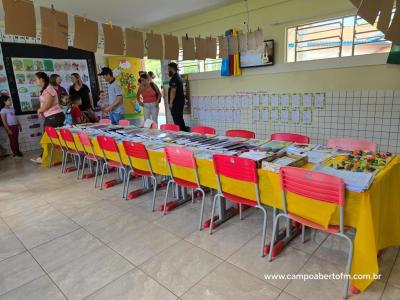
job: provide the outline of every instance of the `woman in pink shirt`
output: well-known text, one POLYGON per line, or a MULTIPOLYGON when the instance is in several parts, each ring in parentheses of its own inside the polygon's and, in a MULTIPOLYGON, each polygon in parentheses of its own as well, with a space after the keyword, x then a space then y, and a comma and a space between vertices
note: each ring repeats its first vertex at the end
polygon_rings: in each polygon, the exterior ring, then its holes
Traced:
MULTIPOLYGON (((49 84, 49 78, 47 74, 43 72, 37 72, 35 75, 36 79, 36 83, 41 87, 40 100, 41 105, 37 112, 40 117, 44 118, 44 128, 47 126, 54 127, 58 127, 63 126, 65 120, 65 116, 60 106, 56 90, 49 84)), ((36 163, 41 163, 41 157, 31 160, 36 163)))
POLYGON ((161 93, 157 86, 152 82, 150 76, 146 73, 142 73, 140 76, 140 86, 137 95, 137 99, 144 108, 144 120, 150 119, 155 122, 158 123, 159 104, 161 100, 161 93))

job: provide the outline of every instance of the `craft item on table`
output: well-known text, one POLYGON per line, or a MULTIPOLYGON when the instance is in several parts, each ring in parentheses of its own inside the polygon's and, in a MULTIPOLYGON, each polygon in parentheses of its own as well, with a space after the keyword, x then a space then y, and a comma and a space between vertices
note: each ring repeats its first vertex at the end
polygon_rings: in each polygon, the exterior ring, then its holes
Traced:
POLYGON ((339 170, 345 170, 354 172, 365 173, 375 173, 386 166, 388 162, 392 159, 392 154, 388 152, 384 153, 375 152, 367 152, 359 150, 354 150, 352 154, 344 156, 341 160, 332 163, 329 167, 339 170))
POLYGON ((355 172, 343 170, 339 170, 329 167, 324 166, 320 166, 316 171, 341 178, 345 181, 346 189, 351 191, 358 192, 362 192, 368 190, 374 179, 374 175, 370 173, 355 172))
POLYGON ((293 143, 286 148, 286 151, 291 154, 303 154, 315 148, 315 145, 311 144, 295 143, 293 143))
POLYGON ((246 158, 256 161, 261 161, 273 155, 274 155, 274 153, 262 151, 247 151, 249 152, 245 152, 239 155, 239 157, 246 158))
POLYGON ((272 140, 260 146, 260 150, 266 151, 269 152, 277 152, 287 147, 291 144, 291 142, 272 140))
POLYGON ((303 166, 308 163, 308 157, 305 155, 297 155, 291 154, 284 152, 280 152, 282 153, 278 153, 274 154, 277 155, 270 161, 266 160, 262 162, 262 169, 274 172, 275 173, 279 173, 281 167, 284 166, 302 167, 303 166))

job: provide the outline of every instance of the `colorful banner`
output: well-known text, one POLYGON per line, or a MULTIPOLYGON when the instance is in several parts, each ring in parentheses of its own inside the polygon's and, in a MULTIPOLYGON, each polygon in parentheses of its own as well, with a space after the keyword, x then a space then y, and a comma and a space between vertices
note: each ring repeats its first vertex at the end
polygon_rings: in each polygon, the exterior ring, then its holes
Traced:
POLYGON ((143 115, 143 109, 139 112, 135 112, 135 107, 138 88, 139 83, 138 82, 139 71, 144 70, 143 60, 138 58, 127 57, 121 56, 115 56, 111 57, 108 57, 108 63, 109 67, 113 70, 113 74, 120 84, 123 90, 123 100, 125 111, 124 119, 132 119, 144 116, 143 115))

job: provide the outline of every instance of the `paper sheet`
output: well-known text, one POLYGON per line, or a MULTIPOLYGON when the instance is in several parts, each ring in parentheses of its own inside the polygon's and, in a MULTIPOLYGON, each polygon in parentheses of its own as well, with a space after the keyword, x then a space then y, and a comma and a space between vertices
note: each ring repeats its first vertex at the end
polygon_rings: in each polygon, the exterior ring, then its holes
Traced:
POLYGON ((306 108, 311 108, 312 106, 312 95, 310 94, 303 94, 303 107, 306 108))
POLYGON ((217 55, 216 40, 216 38, 208 37, 206 39, 206 57, 211 59, 215 59, 217 55))
POLYGON ((68 49, 68 17, 67 13, 44 7, 40 7, 41 23, 41 44, 63 49, 68 49))
POLYGON ((289 106, 289 95, 285 94, 282 94, 280 98, 281 98, 281 107, 284 108, 288 108, 289 106))
POLYGON ((325 94, 318 93, 314 95, 315 99, 315 106, 316 108, 323 109, 325 106, 325 94))
POLYGON ((256 107, 260 105, 260 96, 258 95, 253 95, 252 100, 253 98, 253 104, 252 102, 253 107, 256 106, 256 107))
POLYGON ((234 122, 237 124, 239 124, 241 121, 241 111, 239 110, 234 110, 233 117, 234 122))
POLYGON ((125 31, 126 52, 126 56, 128 56, 138 58, 143 58, 144 56, 144 40, 143 33, 132 29, 126 28, 125 31))
POLYGON ((292 110, 291 113, 291 122, 294 123, 299 123, 300 121, 300 112, 297 110, 292 110))
POLYGON ((218 38, 219 48, 219 58, 226 58, 228 55, 228 48, 227 37, 223 36, 219 36, 218 38))
POLYGON ((36 38, 36 22, 34 6, 33 1, 23 1, 7 0, 3 0, 4 19, 5 25, 5 35, 18 35, 36 38))
POLYGON ((205 60, 207 57, 207 47, 206 40, 205 38, 197 37, 195 38, 196 50, 195 55, 197 60, 205 60))
POLYGON ((264 122, 268 122, 269 120, 269 111, 267 109, 263 109, 262 112, 262 121, 264 122))
POLYGON ((164 49, 165 47, 164 54, 164 58, 170 60, 178 60, 179 56, 179 43, 178 38, 179 37, 168 34, 164 34, 164 49))
POLYGON ((269 98, 268 100, 268 95, 262 95, 261 100, 262 105, 263 107, 267 107, 269 104, 268 102, 269 98))
POLYGON ((241 99, 241 107, 245 109, 247 109, 249 107, 249 103, 250 101, 249 96, 245 95, 246 96, 242 96, 241 99))
POLYGON ((252 117, 254 122, 258 122, 260 119, 260 112, 258 108, 254 109, 253 110, 252 117))
POLYGON ((307 111, 303 111, 303 113, 302 120, 303 124, 311 124, 312 122, 312 115, 311 110, 305 110, 307 111))
POLYGON ((183 60, 194 60, 196 56, 195 53, 195 51, 194 38, 188 37, 183 36, 182 39, 183 58, 183 60))
POLYGON ((164 49, 163 45, 162 36, 159 34, 152 33, 148 33, 146 34, 147 46, 147 55, 148 59, 163 59, 164 55, 163 50, 164 49))
POLYGON ((92 52, 96 52, 98 44, 98 23, 94 21, 75 15, 74 20, 75 27, 74 34, 74 47, 80 49, 92 52))
POLYGON ((103 31, 104 37, 104 54, 119 55, 123 55, 124 53, 124 41, 122 29, 121 27, 113 25, 111 26, 108 24, 102 24, 103 31))
POLYGON ((278 108, 279 106, 279 96, 275 94, 274 94, 270 96, 270 99, 272 108, 278 108))
POLYGON ((291 106, 292 108, 296 108, 300 107, 300 95, 298 94, 292 94, 291 97, 291 106))
POLYGON ((274 122, 278 122, 279 120, 279 110, 275 109, 271 110, 271 121, 274 122))
POLYGON ((285 109, 282 109, 280 114, 280 118, 281 122, 286 123, 288 123, 289 119, 289 111, 285 109))

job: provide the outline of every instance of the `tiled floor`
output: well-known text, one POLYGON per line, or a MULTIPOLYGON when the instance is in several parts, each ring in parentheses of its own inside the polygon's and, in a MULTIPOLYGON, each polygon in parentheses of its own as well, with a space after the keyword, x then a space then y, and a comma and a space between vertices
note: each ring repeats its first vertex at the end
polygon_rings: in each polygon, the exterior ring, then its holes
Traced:
MULTIPOLYGON (((235 217, 219 228, 210 236, 208 231, 197 231, 200 202, 190 203, 164 216, 159 212, 151 212, 150 194, 131 201, 122 200, 119 186, 102 191, 93 189, 92 181, 77 181, 74 174, 60 174, 59 168, 45 169, 32 165, 27 158, 0 160, 0 299, 54 300, 61 299, 275 299, 283 300, 302 299, 340 299, 343 282, 325 281, 280 280, 266 281, 264 274, 309 273, 343 272, 345 261, 345 247, 341 241, 321 234, 309 234, 309 241, 304 245, 297 239, 272 262, 259 256, 259 247, 262 216, 257 210, 247 209, 243 222, 235 217)), ((391 248, 384 251, 380 258, 382 279, 370 286, 366 292, 351 299, 400 299, 400 260, 398 248, 391 248)), ((161 204, 165 190, 159 190, 157 198, 157 207, 161 204)), ((210 198, 207 198, 206 219, 210 213, 210 198)), ((269 226, 267 239, 271 236, 269 226)), ((140 184, 137 180, 132 186, 140 184)))

